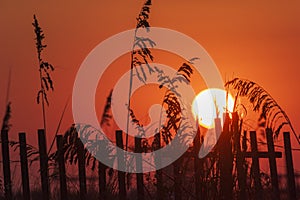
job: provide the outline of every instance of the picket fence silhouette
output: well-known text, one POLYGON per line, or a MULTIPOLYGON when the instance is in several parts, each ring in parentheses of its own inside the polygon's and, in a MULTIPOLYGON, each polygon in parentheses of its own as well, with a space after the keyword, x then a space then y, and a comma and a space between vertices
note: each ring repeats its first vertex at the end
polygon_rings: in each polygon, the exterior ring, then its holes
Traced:
MULTIPOLYGON (((233 137, 235 141, 233 147, 225 144, 230 142, 229 131, 225 127, 217 145, 218 151, 213 151, 206 156, 207 157, 199 160, 198 153, 200 149, 201 139, 199 131, 194 140, 194 148, 188 153, 193 154, 194 164, 195 189, 194 194, 191 194, 192 199, 207 199, 206 187, 203 183, 203 163, 206 158, 218 157, 218 163, 220 171, 219 199, 248 199, 246 177, 247 173, 243 165, 245 159, 252 159, 252 164, 251 169, 253 174, 254 182, 254 199, 259 199, 263 197, 262 190, 263 190, 260 177, 260 159, 264 158, 269 160, 270 174, 273 199, 279 199, 280 197, 276 159, 283 157, 281 152, 276 152, 274 147, 273 134, 270 129, 266 129, 267 147, 268 151, 258 151, 257 136, 255 131, 245 132, 243 138, 239 135, 233 137), (233 184, 228 184, 233 182, 232 168, 234 161, 237 171, 238 196, 233 198, 233 184), (250 137, 251 151, 247 151, 243 146, 245 135, 250 133, 250 137)), ((41 189, 43 197, 46 200, 50 198, 48 163, 45 134, 44 130, 40 129, 38 132, 38 141, 40 165, 40 173, 41 189)), ((284 144, 284 149, 286 168, 287 187, 288 199, 297 199, 296 192, 295 177, 293 165, 292 152, 289 132, 283 132, 284 144)), ((5 199, 13 199, 11 176, 8 131, 1 131, 4 184, 5 199)), ((20 155, 22 190, 22 198, 26 200, 31 199, 30 194, 26 139, 26 133, 19 133, 20 155)), ((65 161, 63 149, 63 135, 57 135, 56 140, 57 152, 58 152, 56 161, 58 164, 59 177, 60 199, 68 199, 68 194, 65 161)), ((85 199, 87 192, 86 164, 85 159, 84 146, 82 142, 77 152, 78 160, 78 172, 80 192, 80 199, 85 199)), ((185 154, 174 163, 173 163, 174 197, 177 200, 183 199, 181 183, 183 178, 180 167, 180 161, 186 156, 185 154)), ((99 199, 106 199, 106 179, 107 167, 99 162, 98 169, 99 199)), ((126 173, 118 170, 119 199, 126 199, 126 173)), ((139 172, 136 176, 137 199, 145 199, 144 181, 143 174, 139 172)), ((156 199, 164 199, 161 189, 163 184, 162 168, 161 170, 156 171, 157 186, 156 199)), ((116 142, 117 146, 123 149, 123 131, 116 131, 116 142)), ((141 142, 141 138, 135 138, 135 152, 142 152, 141 142)), ((125 160, 118 154, 118 163, 124 164, 125 160)), ((141 166, 142 162, 141 158, 137 158, 136 164, 141 166)), ((120 154, 123 152, 116 152, 120 154)))

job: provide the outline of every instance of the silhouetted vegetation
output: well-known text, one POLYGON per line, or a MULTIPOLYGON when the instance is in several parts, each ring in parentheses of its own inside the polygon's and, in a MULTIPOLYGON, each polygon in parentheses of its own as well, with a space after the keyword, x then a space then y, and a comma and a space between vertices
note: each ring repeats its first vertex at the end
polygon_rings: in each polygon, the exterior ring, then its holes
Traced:
POLYGON ((245 97, 252 105, 254 111, 259 113, 258 122, 260 127, 272 129, 277 137, 281 130, 285 125, 289 126, 298 142, 300 145, 299 135, 297 135, 292 125, 290 120, 285 112, 279 105, 272 97, 269 93, 256 83, 246 79, 236 78, 227 82, 224 87, 229 87, 234 90, 236 94, 235 98, 236 100, 241 97, 245 97))
POLYGON ((2 127, 1 130, 5 130, 9 131, 9 130, 11 126, 10 122, 11 114, 11 102, 8 102, 7 106, 6 107, 5 115, 4 115, 2 123, 2 127))
MULTIPOLYGON (((137 20, 136 28, 135 29, 133 45, 131 53, 130 79, 129 88, 128 103, 128 107, 127 126, 126 133, 128 131, 130 120, 131 99, 134 69, 139 80, 145 83, 146 79, 147 79, 144 67, 146 66, 150 74, 155 71, 149 64, 150 61, 153 61, 153 56, 150 49, 149 50, 149 46, 154 47, 156 43, 147 37, 138 36, 138 31, 142 29, 143 30, 150 31, 149 27, 150 27, 149 19, 150 9, 151 4, 152 6, 151 0, 147 0, 144 4, 136 20, 137 20)), ((126 135, 126 141, 125 148, 127 151, 128 143, 128 135, 126 135)))
POLYGON ((53 65, 43 60, 42 55, 43 50, 48 46, 44 44, 44 42, 45 36, 43 32, 41 27, 40 27, 37 19, 35 15, 34 16, 34 22, 32 23, 36 37, 35 39, 36 41, 36 45, 38 62, 39 68, 40 88, 37 95, 37 103, 39 104, 41 100, 42 107, 43 117, 44 128, 46 132, 46 123, 45 105, 45 101, 48 106, 50 104, 49 103, 47 95, 47 91, 52 90, 54 90, 53 82, 50 73, 55 70, 54 69, 53 65))
MULTIPOLYGON (((225 86, 228 92, 234 92, 235 98, 235 105, 232 113, 225 107, 224 122, 220 138, 209 154, 203 158, 199 158, 200 148, 207 144, 205 137, 208 132, 202 132, 193 128, 193 121, 186 116, 190 108, 181 101, 183 96, 177 88, 191 84, 193 73, 193 62, 200 58, 192 58, 181 65, 172 77, 157 66, 150 66, 155 57, 150 49, 157 45, 150 38, 138 35, 140 30, 151 31, 149 20, 151 0, 146 0, 137 18, 132 50, 130 56, 130 76, 128 104, 127 133, 130 122, 134 125, 141 139, 140 150, 136 146, 130 146, 128 142, 129 134, 126 133, 125 150, 140 153, 146 153, 165 147, 173 141, 175 136, 179 138, 179 142, 189 149, 171 165, 153 172, 143 173, 141 179, 142 189, 146 194, 144 199, 256 199, 260 198, 269 199, 275 199, 280 197, 273 194, 279 191, 276 158, 282 158, 282 152, 275 151, 272 134, 278 137, 285 125, 289 126, 300 145, 299 138, 296 134, 287 115, 267 91, 253 81, 237 78, 227 82, 225 86), (135 110, 131 106, 131 100, 133 81, 136 76, 141 83, 147 84, 148 75, 156 75, 159 88, 165 91, 161 107, 159 123, 151 138, 143 138, 150 129, 145 129, 142 123, 135 114, 135 110), (244 123, 239 107, 248 112, 247 107, 236 100, 244 97, 252 106, 252 111, 259 113, 258 125, 265 130, 268 151, 262 151, 258 148, 256 131, 249 132, 243 128, 244 123), (259 162, 262 158, 268 159, 271 173, 267 174, 260 169, 259 162), (163 109, 166 113, 166 120, 162 121, 163 109)), ((96 159, 100 151, 108 163, 113 163, 118 157, 112 142, 103 137, 104 133, 88 124, 72 124, 62 137, 61 149, 51 153, 54 140, 45 159, 50 173, 47 182, 51 184, 51 198, 56 199, 60 198, 58 190, 61 184, 60 180, 62 175, 68 181, 68 199, 105 199, 104 195, 100 193, 100 181, 104 182, 106 199, 115 199, 119 197, 120 189, 118 182, 120 175, 117 171, 106 166, 96 159), (63 167, 79 166, 74 174, 63 172, 59 164, 61 154, 63 159, 63 167), (93 172, 98 172, 97 176, 93 172)), ((54 68, 51 64, 43 60, 42 53, 46 46, 44 42, 45 36, 34 14, 34 20, 32 24, 34 28, 40 79, 40 88, 37 95, 37 103, 42 105, 44 127, 46 131, 46 123, 45 104, 49 105, 47 92, 54 90, 51 74, 54 68)), ((111 90, 107 97, 100 122, 101 127, 112 127, 114 118, 111 113, 113 91, 111 90)), ((127 199, 136 199, 138 175, 131 173, 126 173, 126 180, 122 186, 126 185, 127 199)), ((30 167, 37 161, 42 160, 41 152, 34 145, 26 144, 26 155, 30 167)), ((11 105, 9 101, 2 123, 2 131, 10 131, 11 105)), ((42 191, 38 188, 31 188, 31 199, 39 199, 43 197, 42 191)), ((20 150, 21 142, 9 141, 9 145, 16 153, 20 150)), ((289 139, 289 134, 285 134, 285 152, 291 151, 289 139)), ((20 200, 23 196, 21 190, 17 190, 13 197, 20 200)), ((131 165, 135 162, 129 159, 124 155, 125 164, 131 165)), ((222 117, 214 99, 217 118, 222 117)), ((292 170, 292 161, 286 161, 286 165, 290 165, 289 174, 292 170)), ((0 192, 5 189, 0 177, 0 192)), ((287 197, 294 195, 289 193, 280 196, 287 197)), ((217 134, 216 128, 211 134, 217 134)), ((58 129, 55 134, 55 140, 58 133, 58 129)), ((294 177, 289 183, 293 183, 294 177)), ((66 107, 65 107, 62 116, 63 117, 66 107)), ((295 190, 290 190, 296 194, 295 190)))

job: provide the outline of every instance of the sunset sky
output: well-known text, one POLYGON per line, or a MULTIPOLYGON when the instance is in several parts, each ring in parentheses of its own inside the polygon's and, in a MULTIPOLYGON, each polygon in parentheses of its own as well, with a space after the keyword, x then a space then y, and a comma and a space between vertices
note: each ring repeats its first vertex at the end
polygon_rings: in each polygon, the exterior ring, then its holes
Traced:
MULTIPOLYGON (((12 103, 11 136, 17 139, 17 133, 23 131, 35 135, 38 128, 42 128, 41 107, 36 104, 36 97, 39 86, 39 78, 33 28, 31 24, 35 13, 46 36, 45 42, 48 46, 44 52, 44 59, 56 66, 53 75, 55 91, 49 94, 50 105, 47 111, 48 132, 54 132, 67 99, 71 96, 75 76, 81 64, 90 51, 102 41, 115 34, 135 27, 137 15, 144 2, 131 0, 113 1, 96 0, 90 1, 28 1, 24 2, 0 0, 0 92, 0 116, 4 116, 8 76, 10 67, 12 71, 9 99, 12 103)), ((300 111, 299 75, 300 41, 300 1, 293 1, 285 2, 277 0, 255 1, 239 1, 235 0, 227 1, 218 0, 210 1, 186 0, 188 1, 170 0, 157 1, 153 0, 150 17, 150 22, 152 26, 169 28, 184 33, 199 42, 208 52, 218 67, 223 78, 241 77, 253 80, 267 90, 278 103, 286 112, 295 128, 296 132, 300 133, 300 119, 298 115, 300 111)), ((62 134, 73 122, 72 117, 71 102, 70 101, 60 131, 62 134)), ((110 88, 106 88, 99 100, 100 110, 109 92, 110 88)), ((28 140, 36 143, 36 136, 28 140)))

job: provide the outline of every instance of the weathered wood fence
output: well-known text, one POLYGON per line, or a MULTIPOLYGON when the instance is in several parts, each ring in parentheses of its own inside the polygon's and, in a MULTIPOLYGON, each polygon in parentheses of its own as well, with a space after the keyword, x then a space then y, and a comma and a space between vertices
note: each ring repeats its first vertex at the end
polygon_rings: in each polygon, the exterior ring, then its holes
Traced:
MULTIPOLYGON (((193 158, 195 185, 194 193, 190 196, 195 199, 207 199, 207 187, 204 183, 205 175, 203 169, 205 159, 208 158, 218 158, 217 166, 219 167, 220 189, 220 199, 247 199, 248 195, 246 190, 247 184, 244 163, 245 159, 250 159, 252 162, 251 166, 254 182, 254 199, 259 199, 263 197, 262 190, 263 190, 260 175, 260 159, 269 159, 270 174, 272 189, 272 199, 280 199, 278 179, 278 172, 276 163, 276 159, 282 158, 282 152, 276 152, 274 147, 273 134, 270 128, 266 130, 267 147, 268 151, 258 151, 258 145, 256 131, 244 132, 243 138, 238 130, 238 125, 233 123, 230 129, 225 124, 223 131, 214 151, 202 159, 197 158, 203 138, 201 138, 199 130, 195 138, 193 150, 189 152, 193 158), (232 170, 233 165, 235 161, 237 172, 237 185, 235 189, 238 194, 237 198, 233 196, 234 187, 232 170), (247 134, 250 134, 251 152, 245 146, 247 134), (228 133, 232 133, 234 141, 232 145, 227 145, 231 142, 228 133)), ((41 188, 44 200, 50 199, 49 172, 47 150, 44 130, 38 130, 38 143, 39 149, 41 188)), ((11 176, 8 131, 2 131, 1 134, 5 199, 13 199, 11 176)), ((286 166, 288 197, 290 199, 296 199, 296 192, 290 135, 288 132, 283 132, 285 160, 286 166)), ((19 133, 22 189, 23 199, 31 199, 30 194, 26 139, 26 133, 19 133)), ((60 196, 61 199, 68 199, 68 193, 63 143, 63 135, 57 135, 56 142, 58 151, 57 160, 59 174, 60 196)), ((78 158, 78 169, 80 192, 80 198, 85 200, 87 194, 86 171, 84 148, 82 142, 77 152, 78 158)), ((173 164, 174 194, 174 198, 177 200, 183 199, 182 182, 183 178, 181 173, 182 171, 180 164, 188 152, 173 164)), ((107 167, 99 162, 98 168, 99 182, 99 199, 106 199, 106 175, 107 167)), ((126 176, 125 172, 118 171, 119 199, 125 200, 127 195, 126 184, 126 176)), ((144 178, 142 173, 136 174, 137 199, 145 200, 144 178)), ((157 190, 156 199, 165 199, 164 195, 161 190, 163 183, 162 170, 158 170, 156 173, 157 184, 156 182, 157 190)), ((116 142, 117 146, 123 149, 123 135, 122 131, 116 131, 116 142)), ((135 138, 135 152, 140 153, 142 151, 140 138, 135 138)), ((118 165, 125 165, 125 157, 118 155, 118 165)), ((142 157, 138 157, 136 160, 137 167, 142 167, 142 157)), ((123 152, 117 152, 119 155, 123 152)))

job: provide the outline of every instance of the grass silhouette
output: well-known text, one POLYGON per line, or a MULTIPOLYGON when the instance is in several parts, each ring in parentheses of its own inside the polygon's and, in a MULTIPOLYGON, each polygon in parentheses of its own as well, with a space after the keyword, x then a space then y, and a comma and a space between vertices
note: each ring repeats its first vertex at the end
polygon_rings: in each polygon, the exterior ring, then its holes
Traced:
POLYGON ((45 38, 42 28, 41 28, 35 15, 32 17, 34 18, 34 22, 32 24, 34 28, 34 32, 36 36, 35 41, 36 39, 36 46, 37 54, 40 83, 40 88, 37 95, 37 101, 38 105, 41 101, 42 110, 43 122, 45 132, 47 132, 46 129, 46 119, 45 102, 48 106, 50 104, 49 103, 47 95, 47 91, 52 90, 53 92, 54 88, 53 83, 50 73, 55 70, 54 69, 53 65, 43 60, 42 55, 43 50, 48 46, 43 43, 43 42, 45 38))

